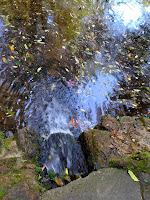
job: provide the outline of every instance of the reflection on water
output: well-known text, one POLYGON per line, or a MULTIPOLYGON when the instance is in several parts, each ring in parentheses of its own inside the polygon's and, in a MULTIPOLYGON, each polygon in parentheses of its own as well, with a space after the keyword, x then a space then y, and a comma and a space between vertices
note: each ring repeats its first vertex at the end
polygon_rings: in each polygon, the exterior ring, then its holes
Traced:
POLYGON ((26 1, 13 1, 7 0, 0 3, 0 69, 1 84, 0 91, 1 98, 0 105, 0 110, 3 114, 3 118, 0 122, 1 130, 6 130, 13 129, 9 126, 10 120, 16 120, 15 124, 19 127, 27 125, 32 125, 39 133, 43 139, 48 138, 55 132, 64 132, 70 135, 78 136, 81 131, 93 126, 100 121, 101 114, 109 114, 113 116, 132 115, 139 117, 142 115, 149 116, 150 94, 149 76, 150 54, 150 33, 149 29, 150 23, 149 1, 133 1, 129 0, 121 1, 116 0, 108 1, 89 1, 85 0, 67 1, 63 0, 49 1, 44 0, 26 1), (6 81, 10 87, 4 87, 6 81))

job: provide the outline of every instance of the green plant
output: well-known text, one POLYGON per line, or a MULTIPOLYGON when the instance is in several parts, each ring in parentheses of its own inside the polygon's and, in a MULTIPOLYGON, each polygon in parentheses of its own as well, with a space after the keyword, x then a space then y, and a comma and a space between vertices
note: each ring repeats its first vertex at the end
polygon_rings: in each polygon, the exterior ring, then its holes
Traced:
POLYGON ((55 172, 53 170, 49 170, 48 173, 50 180, 54 180, 56 175, 55 176, 55 172))

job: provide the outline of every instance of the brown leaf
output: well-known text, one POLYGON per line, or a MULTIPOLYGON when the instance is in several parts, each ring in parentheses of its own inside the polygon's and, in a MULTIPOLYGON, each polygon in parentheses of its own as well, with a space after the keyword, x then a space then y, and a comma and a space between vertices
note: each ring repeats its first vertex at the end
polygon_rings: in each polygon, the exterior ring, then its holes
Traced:
POLYGON ((125 137, 121 136, 117 136, 117 138, 121 140, 125 140, 125 137))
POLYGON ((43 166, 42 169, 43 172, 46 166, 43 166))

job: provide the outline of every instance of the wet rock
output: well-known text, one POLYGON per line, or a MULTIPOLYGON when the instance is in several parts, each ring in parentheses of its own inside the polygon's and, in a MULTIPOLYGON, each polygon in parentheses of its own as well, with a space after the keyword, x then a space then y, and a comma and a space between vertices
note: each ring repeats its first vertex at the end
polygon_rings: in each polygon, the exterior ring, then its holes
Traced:
MULTIPOLYGON (((110 160, 117 159, 119 159, 126 156, 134 154, 139 151, 145 151, 150 152, 150 134, 148 130, 147 129, 149 123, 149 119, 140 120, 140 121, 128 116, 125 116, 120 119, 120 124, 119 126, 119 122, 117 122, 115 118, 109 117, 105 115, 105 116, 102 117, 102 123, 95 127, 97 128, 101 128, 103 130, 94 129, 87 132, 82 133, 79 138, 79 140, 81 143, 84 154, 90 171, 91 171, 98 168, 107 166, 110 160), (105 130, 103 129, 107 129, 107 131, 105 130)), ((126 165, 126 164, 116 162, 116 166, 123 165, 121 164, 126 165)))
POLYGON ((36 160, 39 159, 40 153, 40 147, 39 138, 38 134, 34 131, 32 127, 26 127, 22 129, 20 129, 18 130, 17 135, 17 141, 20 148, 25 154, 26 159, 27 158, 36 160))
MULTIPOLYGON (((29 185, 25 182, 23 182, 19 183, 16 187, 11 188, 8 193, 8 195, 7 195, 2 199, 5 200, 20 200, 18 199, 25 200, 38 200, 40 196, 40 192, 39 192, 36 190, 31 190, 29 185)), ((32 185, 31 186, 32 188, 32 185)))
POLYGON ((12 131, 7 131, 5 134, 6 139, 7 138, 11 138, 15 136, 14 135, 12 131))
POLYGON ((96 170, 102 167, 106 167, 108 165, 107 161, 107 157, 111 154, 111 147, 110 145, 112 144, 113 140, 112 140, 108 131, 100 130, 92 129, 94 130, 89 130, 88 132, 84 132, 80 135, 79 140, 82 146, 82 149, 85 156, 85 158, 87 162, 89 171, 96 170))
POLYGON ((107 169, 103 169, 96 171, 98 172, 93 172, 86 177, 85 178, 74 181, 63 187, 59 188, 53 189, 44 193, 41 199, 44 200, 50 200, 48 199, 55 200, 86 200, 92 200, 90 199, 97 200, 120 200, 118 199, 125 200, 129 199, 136 200, 141 200, 140 186, 138 182, 134 182, 126 172, 122 170, 109 168, 107 169))

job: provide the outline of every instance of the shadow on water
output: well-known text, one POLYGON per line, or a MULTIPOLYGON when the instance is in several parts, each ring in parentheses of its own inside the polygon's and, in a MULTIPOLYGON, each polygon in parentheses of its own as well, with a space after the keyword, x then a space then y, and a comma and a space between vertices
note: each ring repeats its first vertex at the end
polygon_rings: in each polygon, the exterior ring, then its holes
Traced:
POLYGON ((1 114, 0 129, 3 131, 13 130, 30 125, 40 134, 42 142, 42 162, 46 164, 48 168, 51 168, 58 172, 66 167, 71 168, 75 171, 82 171, 80 164, 84 159, 78 160, 81 156, 78 150, 79 148, 73 138, 78 137, 80 133, 90 127, 94 127, 100 120, 101 115, 108 114, 115 117, 119 116, 128 115, 137 117, 144 116, 148 117, 150 112, 150 87, 149 83, 150 47, 150 33, 149 29, 150 23, 150 1, 132 1, 128 0, 122 1, 115 0, 109 1, 91 1, 85 0, 67 1, 63 0, 49 1, 44 0, 8 1, 0 2, 0 54, 2 59, 0 61, 0 94, 1 98, 0 103, 0 110, 1 114))

